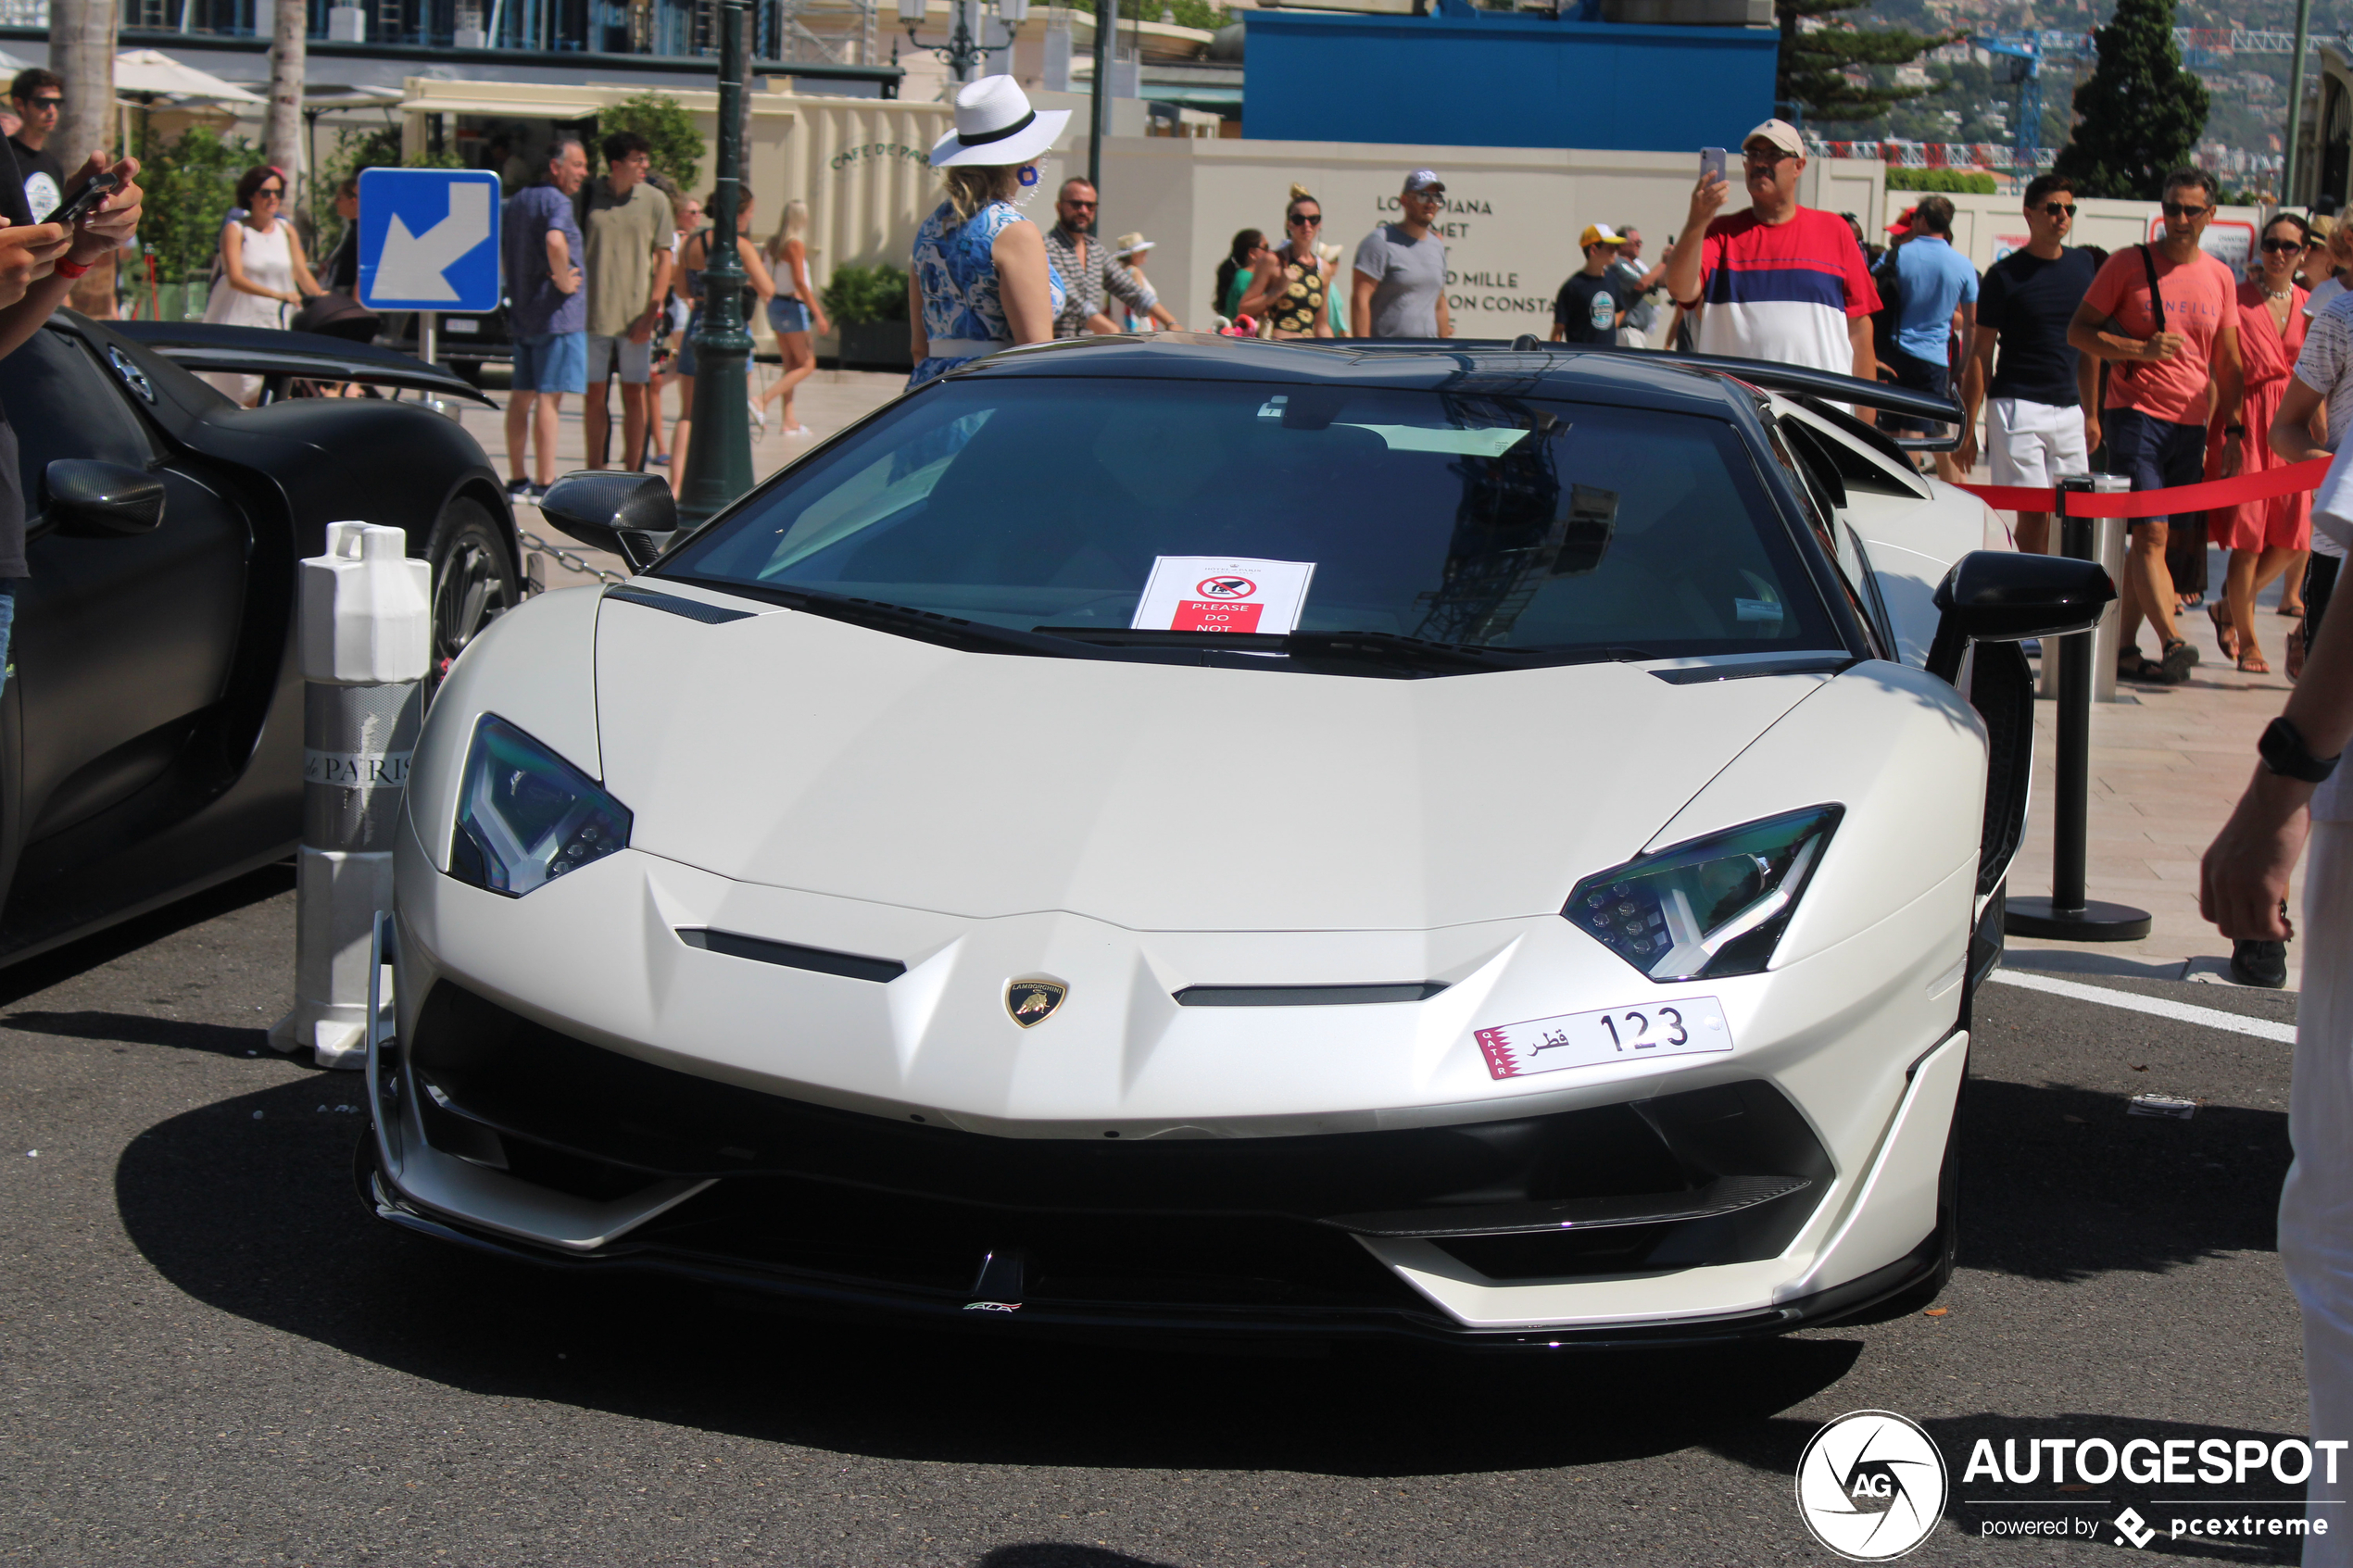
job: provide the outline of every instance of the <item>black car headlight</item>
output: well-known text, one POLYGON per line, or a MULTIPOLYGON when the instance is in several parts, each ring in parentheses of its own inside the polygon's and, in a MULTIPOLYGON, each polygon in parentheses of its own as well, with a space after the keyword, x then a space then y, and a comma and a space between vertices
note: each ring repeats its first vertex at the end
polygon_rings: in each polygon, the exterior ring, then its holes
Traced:
POLYGON ((627 847, 633 814, 596 783, 529 734, 495 715, 484 714, 477 722, 463 771, 451 846, 450 872, 457 880, 511 897, 522 897, 562 875, 627 847))
POLYGON ((1660 982, 1754 973, 1764 971, 1843 811, 1840 806, 1821 806, 1772 817, 1653 853, 1581 881, 1561 914, 1652 979, 1660 982))

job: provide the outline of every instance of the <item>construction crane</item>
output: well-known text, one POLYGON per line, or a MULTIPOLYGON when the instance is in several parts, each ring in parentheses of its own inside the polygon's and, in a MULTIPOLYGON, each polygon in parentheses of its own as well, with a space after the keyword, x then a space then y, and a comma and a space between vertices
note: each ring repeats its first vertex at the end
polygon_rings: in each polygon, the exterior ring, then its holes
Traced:
POLYGON ((2057 30, 2045 30, 2031 33, 1976 35, 1969 41, 1977 47, 2017 62, 2010 68, 2020 91, 2014 138, 2016 168, 2031 178, 2039 166, 2043 110, 2041 71, 2045 63, 2079 64, 2091 56, 2089 38, 2057 30))

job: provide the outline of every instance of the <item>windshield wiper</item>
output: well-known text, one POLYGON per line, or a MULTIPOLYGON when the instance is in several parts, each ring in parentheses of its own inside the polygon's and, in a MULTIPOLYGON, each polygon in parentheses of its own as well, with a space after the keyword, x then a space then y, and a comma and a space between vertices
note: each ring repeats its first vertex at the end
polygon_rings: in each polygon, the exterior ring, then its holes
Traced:
POLYGON ((1053 657, 1081 656, 1080 651, 1052 638, 891 603, 794 587, 679 574, 673 579, 775 604, 810 614, 967 651, 1001 652, 1008 650, 1053 657))
POLYGON ((1399 633, 1371 631, 1289 633, 1280 634, 1042 625, 1032 628, 1036 633, 1107 646, 1217 648, 1253 654, 1281 654, 1303 660, 1382 665, 1406 674, 1451 673, 1546 667, 1564 663, 1639 660, 1656 657, 1647 650, 1616 646, 1548 650, 1496 648, 1437 642, 1399 633))

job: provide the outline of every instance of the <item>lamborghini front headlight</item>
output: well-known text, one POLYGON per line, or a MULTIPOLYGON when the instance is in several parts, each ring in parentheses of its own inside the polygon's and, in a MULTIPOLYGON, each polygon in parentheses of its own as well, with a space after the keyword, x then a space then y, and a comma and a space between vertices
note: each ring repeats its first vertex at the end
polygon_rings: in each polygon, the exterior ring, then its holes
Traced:
POLYGON ((1562 916, 1656 982, 1760 972, 1768 965, 1776 945, 1843 812, 1833 804, 1779 815, 1652 853, 1581 881, 1572 892, 1562 916))
POLYGON ((493 714, 483 714, 476 724, 462 776, 450 855, 450 872, 458 881, 518 897, 627 846, 633 814, 595 782, 528 734, 493 714))

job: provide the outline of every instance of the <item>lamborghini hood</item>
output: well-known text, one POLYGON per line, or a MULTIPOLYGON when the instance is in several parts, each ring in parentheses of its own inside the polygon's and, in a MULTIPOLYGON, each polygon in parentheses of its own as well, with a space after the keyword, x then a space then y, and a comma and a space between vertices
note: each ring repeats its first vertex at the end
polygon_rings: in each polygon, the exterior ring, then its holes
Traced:
POLYGON ((736 880, 983 918, 1062 909, 1136 930, 1419 929, 1555 911, 1579 876, 1630 858, 1719 770, 1825 679, 1802 673, 1674 685, 1637 667, 1608 663, 1405 681, 963 652, 780 608, 716 626, 608 597, 597 616, 598 746, 606 785, 635 813, 632 847, 736 880))

